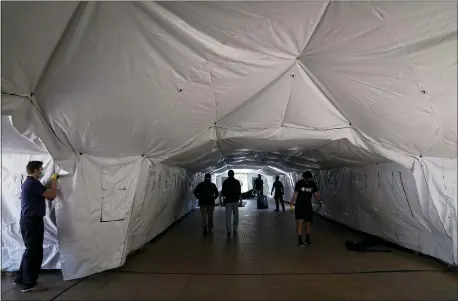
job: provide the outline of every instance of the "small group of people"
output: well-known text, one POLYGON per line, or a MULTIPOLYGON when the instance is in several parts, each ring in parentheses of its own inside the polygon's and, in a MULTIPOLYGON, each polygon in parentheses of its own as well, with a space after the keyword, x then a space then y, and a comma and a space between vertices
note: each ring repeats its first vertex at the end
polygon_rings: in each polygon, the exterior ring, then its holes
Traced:
MULTIPOLYGON (((277 176, 276 175, 276 179, 274 183, 272 188, 271 195, 273 195, 276 203, 276 207, 275 211, 279 213, 279 203, 281 203, 283 211, 285 211, 285 207, 283 199, 284 192, 284 188, 282 182, 278 179, 281 177, 277 176), (273 194, 274 192, 275 190, 275 195, 273 194)), ((253 181, 253 185, 255 192, 257 196, 262 196, 265 194, 263 193, 264 187, 264 183, 262 179, 262 175, 258 173, 258 177, 253 181)))
MULTIPOLYGON (((316 184, 313 180, 313 175, 309 170, 302 174, 303 179, 299 180, 295 185, 293 198, 290 203, 290 210, 295 213, 296 227, 298 238, 298 246, 311 245, 311 223, 313 219, 312 196, 314 195, 319 202, 321 197, 316 184), (303 233, 305 225, 305 243, 303 240, 303 233)), ((238 205, 241 195, 241 186, 239 181, 235 179, 233 170, 229 170, 227 179, 223 182, 221 194, 225 199, 226 209, 226 228, 227 236, 230 237, 232 232, 235 236, 238 230, 239 216, 238 205), (234 220, 231 226, 231 219, 233 215, 234 220)), ((194 194, 198 200, 201 214, 204 236, 212 232, 214 226, 213 221, 213 214, 215 206, 215 201, 219 195, 218 190, 215 184, 211 182, 211 175, 206 173, 204 181, 198 184, 194 191, 194 194)), ((285 208, 283 197, 284 193, 284 187, 277 175, 270 194, 275 196, 276 207, 275 211, 279 213, 279 205, 280 203, 284 212, 285 208)), ((258 196, 263 194, 263 181, 260 174, 254 182, 254 188, 258 196)))
MULTIPOLYGON (((223 182, 221 194, 225 199, 226 215, 226 228, 227 236, 230 237, 232 232, 235 236, 238 230, 239 218, 239 213, 238 208, 241 195, 241 184, 234 176, 234 171, 230 170, 228 173, 228 178, 223 182), (233 222, 231 225, 232 215, 233 217, 233 222)), ((206 174, 203 182, 199 183, 194 190, 194 194, 198 200, 201 213, 202 222, 204 235, 211 233, 214 226, 213 221, 213 213, 215 206, 215 200, 218 198, 219 194, 218 190, 215 184, 211 182, 211 174, 206 174)))

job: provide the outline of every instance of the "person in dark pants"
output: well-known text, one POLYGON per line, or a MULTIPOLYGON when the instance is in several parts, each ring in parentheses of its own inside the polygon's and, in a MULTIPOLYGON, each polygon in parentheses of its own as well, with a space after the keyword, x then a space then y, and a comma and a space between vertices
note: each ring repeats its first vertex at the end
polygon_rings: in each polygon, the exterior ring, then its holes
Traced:
POLYGON ((225 180, 222 185, 222 194, 225 198, 226 210, 226 225, 227 237, 231 237, 231 218, 232 214, 234 215, 233 230, 235 236, 237 234, 239 219, 239 213, 238 208, 239 202, 241 195, 241 186, 239 181, 234 178, 234 171, 229 169, 228 175, 228 179, 225 180))
POLYGON ((53 200, 56 196, 57 182, 58 175, 54 174, 51 178, 51 184, 49 189, 42 185, 39 180, 43 175, 43 162, 39 161, 30 161, 26 167, 28 176, 22 185, 21 200, 21 212, 20 225, 22 237, 26 248, 22 258, 20 269, 14 281, 14 285, 18 285, 23 286, 22 292, 29 292, 35 290, 39 273, 40 272, 43 258, 44 218, 46 212, 45 199, 53 200))
POLYGON ((275 194, 274 197, 276 204, 276 208, 275 212, 279 212, 279 202, 281 202, 283 212, 284 210, 285 212, 285 207, 283 199, 284 189, 282 182, 279 180, 279 176, 276 176, 276 180, 273 184, 271 195, 273 195, 273 191, 275 190, 275 194))
POLYGON ((317 185, 314 183, 312 174, 309 170, 303 173, 303 179, 297 182, 295 186, 295 191, 291 203, 292 209, 295 204, 295 214, 298 238, 298 242, 299 246, 303 246, 304 244, 302 240, 302 234, 304 223, 305 221, 306 235, 306 244, 309 245, 311 244, 310 234, 311 232, 311 223, 313 218, 312 199, 312 195, 315 194, 316 199, 320 201, 320 194, 318 190, 317 185))
POLYGON ((212 233, 213 225, 213 214, 215 206, 215 200, 219 194, 218 190, 215 184, 211 182, 211 175, 207 173, 203 182, 199 183, 195 189, 194 194, 199 201, 199 205, 201 213, 202 222, 203 230, 203 234, 212 233))
POLYGON ((261 177, 261 174, 258 174, 258 178, 254 180, 254 188, 257 193, 257 195, 258 197, 263 195, 263 181, 261 177))

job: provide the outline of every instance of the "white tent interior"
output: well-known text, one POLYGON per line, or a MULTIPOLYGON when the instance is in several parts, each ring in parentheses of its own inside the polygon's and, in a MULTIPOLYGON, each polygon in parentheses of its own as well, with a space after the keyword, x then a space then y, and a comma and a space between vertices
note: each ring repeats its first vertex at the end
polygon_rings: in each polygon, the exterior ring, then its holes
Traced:
POLYGON ((18 193, 26 162, 31 158, 43 158, 48 176, 55 170, 67 175, 60 179, 58 200, 48 208, 44 268, 61 268, 65 279, 74 279, 123 265, 127 255, 157 235, 194 206, 191 190, 205 173, 228 168, 272 168, 281 170, 294 180, 306 169, 313 169, 324 199, 318 213, 356 229, 376 235, 452 264, 458 264, 457 197, 457 2, 57 2, 2 2, 2 234, 2 269, 18 269, 22 246, 18 226, 18 193))

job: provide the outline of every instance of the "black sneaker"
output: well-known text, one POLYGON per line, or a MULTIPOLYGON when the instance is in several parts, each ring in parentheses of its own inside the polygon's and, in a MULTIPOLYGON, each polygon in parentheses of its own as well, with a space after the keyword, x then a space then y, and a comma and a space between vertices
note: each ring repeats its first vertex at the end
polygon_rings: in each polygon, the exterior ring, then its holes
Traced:
POLYGON ((207 228, 204 228, 203 230, 203 234, 206 235, 208 231, 207 232, 207 228))
POLYGON ((234 237, 235 236, 236 236, 238 232, 238 230, 237 229, 233 230, 234 237))
POLYGON ((279 212, 279 209, 275 209, 274 212, 279 212))
POLYGON ((298 246, 300 247, 304 246, 304 243, 301 237, 300 239, 299 237, 298 242, 298 246))
POLYGON ((305 241, 306 245, 311 245, 311 241, 309 233, 308 235, 307 233, 305 241))
POLYGON ((14 280, 13 282, 13 286, 22 286, 23 285, 22 281, 18 280, 14 280))
POLYGON ((35 284, 28 284, 30 285, 25 285, 22 290, 23 293, 32 292, 36 290, 37 289, 37 285, 35 284))
POLYGON ((230 238, 231 236, 231 232, 227 232, 227 237, 230 238))

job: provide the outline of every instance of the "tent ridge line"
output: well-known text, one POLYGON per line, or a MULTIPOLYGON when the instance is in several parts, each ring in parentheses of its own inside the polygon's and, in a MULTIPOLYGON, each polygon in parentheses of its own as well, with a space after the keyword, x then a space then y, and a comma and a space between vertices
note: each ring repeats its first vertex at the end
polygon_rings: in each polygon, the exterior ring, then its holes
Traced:
POLYGON ((84 11, 88 4, 88 2, 84 1, 80 1, 74 11, 67 23, 64 30, 59 38, 46 63, 34 87, 33 86, 33 91, 38 91, 44 80, 46 74, 50 73, 51 66, 54 61, 59 49, 63 46, 62 45, 69 35, 74 23, 77 22, 81 15, 84 11))
MULTIPOLYGON (((287 112, 288 112, 288 108, 290 104, 291 99, 292 91, 294 84, 296 77, 295 79, 295 74, 292 74, 291 77, 292 77, 290 90, 289 93, 287 101, 283 115, 281 123, 281 127, 283 127, 287 112)), ((296 65, 294 63, 294 65, 291 69, 296 65)))
MULTIPOLYGON (((56 140, 65 148, 67 148, 67 145, 61 141, 49 123, 44 117, 38 106, 34 102, 32 97, 35 95, 32 93, 28 96, 23 96, 16 94, 12 93, 2 92, 2 94, 12 96, 19 97, 28 100, 39 116, 50 131, 56 140)), ((74 148, 70 145, 69 146, 71 150, 75 155, 77 153, 74 148)), ((47 152, 49 153, 48 149, 46 147, 43 142, 43 144, 47 152)), ((12 123, 12 125, 16 130, 18 129, 12 123)), ((20 132, 18 133, 22 136, 20 132)), ((39 136, 37 137, 41 140, 39 136)))
POLYGON ((349 126, 351 126, 351 128, 355 130, 356 134, 368 142, 376 147, 379 147, 389 151, 393 151, 406 156, 413 158, 415 158, 415 155, 406 152, 398 149, 390 145, 389 147, 378 143, 369 138, 356 127, 354 126, 348 118, 335 104, 328 95, 322 88, 322 86, 318 85, 319 81, 317 79, 309 69, 301 61, 301 65, 304 69, 304 70, 309 77, 310 79, 325 97, 332 106, 349 122, 349 126))
POLYGON ((5 95, 18 97, 30 100, 30 98, 33 94, 34 93, 29 93, 29 95, 25 96, 26 95, 21 95, 14 93, 10 93, 2 91, 1 93, 5 95))
MULTIPOLYGON (((419 164, 426 188, 430 199, 432 200, 434 199, 431 192, 430 187, 429 187, 425 171, 422 162, 421 164, 422 156, 419 157, 415 156, 414 157, 414 158, 419 164)), ((446 228, 445 230, 445 225, 441 222, 440 224, 442 227, 444 231, 446 237, 448 237, 452 242, 453 245, 453 237, 447 233, 446 228)), ((436 212, 439 216, 439 213, 436 206, 435 205, 436 212)))
POLYGON ((217 123, 228 117, 242 108, 252 101, 263 92, 274 84, 278 82, 281 78, 293 68, 296 63, 295 59, 294 62, 290 65, 283 71, 266 85, 266 86, 262 87, 259 91, 257 91, 250 97, 244 102, 225 115, 218 119, 216 122, 217 123))
POLYGON ((302 48, 302 50, 299 55, 300 56, 301 56, 303 52, 304 52, 308 45, 312 40, 312 39, 315 35, 323 20, 328 11, 329 7, 331 4, 330 0, 329 2, 328 0, 327 3, 321 14, 322 15, 320 15, 315 27, 313 28, 312 32, 309 37, 305 44, 302 48))

